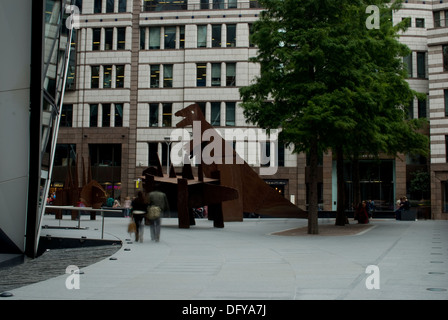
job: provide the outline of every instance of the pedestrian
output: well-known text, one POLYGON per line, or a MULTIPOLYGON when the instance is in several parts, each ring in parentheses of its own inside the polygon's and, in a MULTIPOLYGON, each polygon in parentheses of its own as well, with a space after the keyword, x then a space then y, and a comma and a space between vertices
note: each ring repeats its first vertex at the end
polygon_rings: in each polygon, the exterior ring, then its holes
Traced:
POLYGON ((160 208, 160 217, 150 221, 149 226, 150 224, 151 240, 159 242, 160 238, 161 222, 162 213, 169 211, 169 207, 168 200, 166 194, 159 190, 156 190, 149 193, 149 206, 156 206, 160 208))
POLYGON ((143 242, 143 229, 144 227, 142 222, 145 214, 147 213, 148 204, 144 196, 142 191, 139 191, 136 198, 132 201, 131 205, 132 209, 131 211, 131 215, 136 225, 135 240, 136 241, 143 242))
POLYGON ((129 196, 128 196, 124 198, 126 199, 125 200, 123 206, 124 209, 123 210, 124 217, 129 217, 131 206, 132 202, 129 196))
POLYGON ((401 215, 404 208, 404 202, 405 204, 404 198, 406 197, 401 197, 398 201, 397 199, 396 205, 397 207, 394 213, 395 213, 395 216, 396 220, 401 220, 401 215))
POLYGON ((355 214, 357 218, 358 222, 358 224, 365 224, 369 223, 369 219, 366 207, 366 201, 362 201, 358 206, 355 214))

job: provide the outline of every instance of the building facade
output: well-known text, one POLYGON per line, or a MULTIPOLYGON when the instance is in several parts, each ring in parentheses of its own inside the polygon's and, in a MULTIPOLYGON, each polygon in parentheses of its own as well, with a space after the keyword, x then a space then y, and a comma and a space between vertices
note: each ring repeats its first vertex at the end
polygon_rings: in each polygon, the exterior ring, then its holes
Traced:
MULTIPOLYGON (((90 163, 93 178, 101 183, 113 197, 134 196, 143 169, 155 164, 157 153, 165 169, 169 151, 174 144, 167 140, 181 119, 174 116, 177 111, 193 103, 200 104, 207 121, 219 130, 253 128, 245 119, 240 104, 239 88, 247 85, 259 72, 259 66, 248 61, 256 54, 256 49, 250 42, 251 27, 262 10, 256 0, 168 0, 163 2, 154 0, 78 0, 80 8, 79 27, 73 46, 76 53, 72 61, 59 134, 53 177, 53 188, 62 187, 67 171, 67 166, 76 162, 79 172, 90 163)), ((430 170, 432 217, 446 220, 448 168, 447 162, 448 102, 448 5, 437 1, 406 1, 402 10, 393 14, 394 23, 410 17, 410 28, 399 38, 411 48, 412 54, 404 60, 408 67, 410 85, 413 89, 427 94, 427 100, 414 100, 409 111, 412 118, 423 117, 430 120, 431 156, 427 159, 417 155, 403 155, 396 158, 381 157, 380 161, 364 158, 360 163, 362 198, 375 200, 378 210, 393 212, 396 199, 405 195, 411 196, 409 188, 414 172, 430 170)), ((307 158, 305 154, 294 155, 290 149, 279 146, 278 171, 271 176, 262 176, 265 181, 302 209, 306 209, 308 175, 307 158)), ((319 200, 322 210, 335 211, 337 198, 335 161, 331 153, 323 155, 320 163, 319 182, 319 200)), ((260 149, 247 143, 234 146, 247 159, 252 154, 259 153, 260 149)), ((347 209, 352 199, 351 170, 348 162, 346 179, 347 209)), ((260 164, 257 159, 253 164, 254 171, 259 171, 260 164)))

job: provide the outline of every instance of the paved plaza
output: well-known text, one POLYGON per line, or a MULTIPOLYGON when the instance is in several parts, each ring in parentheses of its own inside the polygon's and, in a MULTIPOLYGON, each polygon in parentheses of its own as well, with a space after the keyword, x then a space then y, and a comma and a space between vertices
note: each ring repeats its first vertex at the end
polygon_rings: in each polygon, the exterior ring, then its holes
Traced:
MULTIPOLYGON (((14 295, 7 300, 82 300, 86 299, 117 300, 266 300, 448 300, 448 221, 423 220, 415 221, 397 221, 390 219, 373 219, 369 225, 361 228, 352 221, 345 227, 335 227, 333 219, 320 219, 320 235, 307 235, 304 229, 308 221, 300 219, 246 219, 242 222, 227 222, 224 229, 213 228, 213 222, 205 219, 196 219, 196 225, 188 229, 178 229, 176 218, 164 218, 162 222, 161 241, 157 243, 150 240, 149 227, 145 226, 144 242, 136 242, 127 232, 128 218, 110 218, 91 220, 83 215, 80 225, 81 229, 43 229, 43 236, 122 240, 122 247, 111 256, 81 269, 81 274, 65 274, 63 270, 60 275, 47 280, 7 291, 14 295)), ((55 220, 53 216, 45 216, 44 226, 76 227, 78 223, 67 216, 62 220, 55 220)))

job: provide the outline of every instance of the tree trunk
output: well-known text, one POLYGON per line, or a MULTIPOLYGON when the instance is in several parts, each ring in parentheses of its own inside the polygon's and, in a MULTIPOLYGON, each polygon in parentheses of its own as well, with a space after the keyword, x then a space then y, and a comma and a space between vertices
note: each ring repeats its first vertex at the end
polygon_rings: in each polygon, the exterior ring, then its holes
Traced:
POLYGON ((345 188, 344 183, 344 160, 342 147, 338 146, 336 149, 337 164, 336 162, 337 170, 337 211, 335 225, 341 226, 345 226, 347 220, 345 212, 344 199, 345 188))
POLYGON ((311 142, 310 153, 310 179, 309 196, 308 219, 308 234, 318 234, 318 151, 317 140, 315 139, 311 142))

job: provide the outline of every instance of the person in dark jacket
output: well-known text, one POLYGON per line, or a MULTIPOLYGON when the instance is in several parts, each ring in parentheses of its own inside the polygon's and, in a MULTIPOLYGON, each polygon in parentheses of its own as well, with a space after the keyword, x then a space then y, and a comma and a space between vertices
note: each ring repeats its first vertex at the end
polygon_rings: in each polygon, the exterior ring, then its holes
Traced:
POLYGON ((139 191, 137 197, 132 201, 131 206, 132 207, 131 211, 131 215, 136 225, 136 228, 135 241, 138 241, 143 242, 143 229, 144 227, 142 222, 144 217, 147 212, 148 203, 146 201, 142 191, 139 191))
MULTIPOLYGON (((156 206, 160 208, 161 213, 169 211, 169 205, 166 194, 158 190, 156 190, 149 193, 149 206, 156 206)), ((151 239, 156 242, 159 242, 160 238, 161 222, 161 216, 158 218, 150 221, 150 225, 151 239)))

